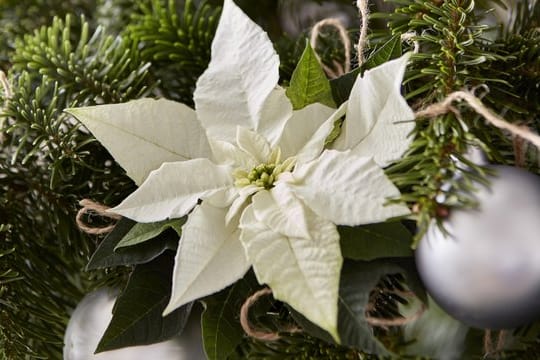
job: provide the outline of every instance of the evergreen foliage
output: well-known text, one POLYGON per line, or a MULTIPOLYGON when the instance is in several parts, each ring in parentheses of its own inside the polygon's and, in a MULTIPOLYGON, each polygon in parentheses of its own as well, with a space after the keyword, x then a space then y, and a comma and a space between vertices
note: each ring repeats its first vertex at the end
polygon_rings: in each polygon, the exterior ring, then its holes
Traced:
POLYGON ((191 0, 186 0, 183 7, 179 6, 175 0, 152 0, 149 4, 142 2, 140 6, 140 14, 135 13, 132 18, 132 22, 127 31, 129 37, 135 40, 140 46, 141 57, 146 61, 152 61, 154 65, 151 69, 153 76, 161 81, 160 89, 164 97, 188 103, 193 103, 191 97, 197 80, 207 66, 210 59, 210 47, 220 14, 220 7, 211 6, 206 0, 197 5, 191 0))
POLYGON ((82 19, 76 35, 69 14, 64 22, 56 17, 50 27, 44 27, 16 42, 11 78, 13 93, 10 99, 4 99, 2 152, 0 166, 2 239, 0 243, 3 260, 0 264, 2 302, 0 331, 4 342, 3 350, 7 359, 22 359, 28 357, 61 358, 62 339, 69 311, 86 292, 95 287, 123 276, 125 272, 110 273, 86 273, 82 271, 95 247, 95 242, 78 231, 74 219, 77 201, 83 198, 99 199, 105 203, 116 203, 128 194, 133 185, 104 149, 87 133, 62 112, 64 108, 84 104, 125 101, 146 94, 149 88, 147 64, 138 61, 137 52, 124 40, 107 36, 98 28, 93 36, 89 36, 89 24, 82 19))
MULTIPOLYGON (((496 41, 489 40, 485 35, 490 26, 483 24, 484 13, 473 0, 427 1, 395 0, 396 10, 391 14, 378 14, 374 16, 387 18, 390 32, 387 36, 414 33, 413 40, 418 43, 419 52, 413 55, 413 61, 406 74, 407 98, 417 109, 443 99, 452 92, 465 89, 475 90, 480 97, 482 92, 487 92, 483 99, 487 105, 499 111, 515 113, 525 119, 524 106, 516 106, 514 99, 527 97, 522 91, 530 91, 531 82, 520 89, 507 73, 515 64, 515 55, 496 41)), ((457 109, 467 115, 457 118, 453 113, 419 121, 414 134, 415 140, 404 159, 387 171, 390 177, 403 191, 402 201, 415 206, 418 225, 417 240, 420 239, 433 219, 441 219, 450 207, 475 206, 469 194, 473 191, 472 181, 483 181, 485 169, 472 163, 464 155, 470 145, 480 146, 496 162, 512 161, 513 154, 511 144, 505 135, 460 104, 457 109), (452 186, 443 188, 444 183, 452 186)), ((509 119, 516 120, 516 114, 509 119)))
MULTIPOLYGON (((117 204, 136 187, 102 146, 63 110, 68 107, 122 102, 147 96, 164 97, 190 104, 196 80, 206 67, 210 58, 210 47, 219 17, 222 0, 122 0, 76 1, 8 0, 0 3, 0 68, 8 73, 11 93, 0 91, 0 233, 0 359, 58 359, 62 358, 63 334, 71 311, 84 294, 105 284, 123 286, 130 267, 83 271, 101 238, 83 235, 77 228, 75 218, 78 200, 88 198, 109 205, 117 204)), ((388 40, 412 32, 419 48, 406 75, 405 87, 409 101, 416 108, 423 108, 457 90, 474 89, 487 105, 510 120, 540 131, 540 1, 528 0, 512 6, 510 24, 493 29, 483 23, 490 7, 501 5, 501 0, 390 0, 395 10, 390 13, 373 13, 372 19, 388 25, 373 32, 371 54, 388 40)), ((419 239, 433 219, 442 220, 448 208, 475 205, 470 196, 473 180, 484 181, 485 169, 470 162, 464 155, 469 145, 474 144, 483 148, 495 163, 514 163, 514 148, 508 137, 462 105, 456 105, 463 117, 450 114, 418 121, 412 147, 403 159, 386 170, 402 192, 401 201, 414 208, 419 239)), ((329 344, 310 333, 285 334, 278 342, 267 343, 246 339, 236 348, 238 358, 375 358, 356 350, 329 344)), ((287 85, 305 45, 305 37, 293 38, 284 35, 279 23, 279 8, 287 2, 283 1, 239 1, 250 16, 260 22, 269 31, 281 58, 281 82, 287 85)), ((398 315, 399 304, 407 300, 398 296, 385 296, 383 290, 404 290, 404 278, 392 275, 384 278, 373 293, 378 307, 371 315, 390 318, 398 315)), ((540 351, 538 330, 533 329, 525 334, 517 333, 516 347, 501 354, 507 358, 534 358, 540 351)), ((318 52, 328 64, 344 58, 334 37, 323 37, 318 52)), ((375 334, 397 354, 405 347, 400 330, 377 329, 375 334)), ((538 174, 540 156, 537 150, 529 149, 526 166, 538 174)), ((275 304, 279 323, 294 321, 285 307, 275 304)), ((259 324, 275 331, 276 319, 259 318, 259 324)), ((350 29, 352 39, 356 30, 350 29)))

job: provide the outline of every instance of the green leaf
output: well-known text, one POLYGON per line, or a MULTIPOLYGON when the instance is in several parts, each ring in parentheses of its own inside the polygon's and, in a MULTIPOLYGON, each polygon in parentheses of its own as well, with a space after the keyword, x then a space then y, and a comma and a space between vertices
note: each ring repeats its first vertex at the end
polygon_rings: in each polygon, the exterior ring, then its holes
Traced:
POLYGON ((313 50, 308 42, 296 68, 293 72, 289 88, 287 89, 286 93, 292 104, 295 111, 313 103, 318 102, 331 107, 335 107, 335 103, 332 96, 332 92, 329 81, 326 76, 313 50))
POLYGON ((115 252, 115 247, 134 226, 136 223, 130 219, 122 218, 117 224, 112 232, 108 234, 98 247, 92 256, 86 268, 88 270, 118 266, 134 265, 148 262, 154 259, 168 249, 175 250, 178 244, 178 235, 172 230, 167 230, 156 237, 153 241, 149 241, 137 245, 119 249, 115 252))
POLYGON ((206 308, 202 318, 203 341, 206 354, 209 360, 224 360, 228 358, 242 341, 244 336, 244 332, 241 326, 238 318, 243 301, 261 287, 257 282, 251 270, 244 278, 222 291, 205 299, 206 308))
POLYGON ((170 228, 174 229, 179 234, 181 234, 182 225, 186 222, 187 216, 179 219, 173 219, 152 223, 139 223, 135 224, 116 246, 115 251, 123 247, 133 246, 144 242, 153 239, 166 230, 170 228))
POLYGON ((403 224, 396 222, 386 222, 355 227, 339 226, 338 230, 340 234, 340 243, 343 256, 350 259, 367 261, 379 258, 400 257, 408 257, 414 255, 410 247, 412 240, 412 235, 403 224))
POLYGON ((333 98, 338 106, 348 100, 352 89, 355 82, 357 78, 360 73, 360 68, 357 68, 335 79, 330 80, 330 84, 333 98))
POLYGON ((364 68, 367 69, 373 68, 382 64, 390 60, 398 57, 402 55, 402 48, 401 44, 402 42, 401 37, 399 34, 392 37, 385 43, 380 47, 373 52, 364 64, 364 68))
POLYGON ((193 303, 188 304, 178 309, 166 317, 161 316, 167 304, 170 296, 170 285, 174 258, 172 252, 163 255, 148 264, 138 265, 131 275, 126 288, 118 298, 113 309, 113 317, 97 348, 96 353, 131 346, 146 345, 164 341, 181 332, 187 322, 193 303))

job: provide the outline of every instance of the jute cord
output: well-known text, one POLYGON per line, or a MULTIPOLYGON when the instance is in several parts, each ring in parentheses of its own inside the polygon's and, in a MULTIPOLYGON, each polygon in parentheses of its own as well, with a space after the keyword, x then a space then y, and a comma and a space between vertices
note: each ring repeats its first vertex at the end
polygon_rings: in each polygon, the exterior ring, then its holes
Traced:
POLYGON ((341 21, 336 18, 328 18, 320 21, 315 24, 311 31, 310 44, 313 49, 314 49, 316 56, 327 75, 332 78, 336 78, 350 71, 351 55, 351 42, 346 29, 341 21), (344 53, 345 57, 343 65, 334 60, 333 64, 336 70, 329 67, 322 62, 316 51, 316 47, 323 28, 327 26, 334 27, 338 33, 344 49, 344 53))
POLYGON ((483 358, 488 359, 492 357, 497 357, 498 355, 504 348, 507 332, 506 330, 500 330, 497 337, 497 342, 498 343, 494 344, 492 338, 492 331, 487 328, 484 332, 484 354, 483 358))
POLYGON ((424 304, 422 304, 417 311, 413 314, 409 316, 405 317, 400 317, 391 319, 366 316, 366 320, 369 325, 378 327, 385 328, 396 326, 402 326, 415 321, 425 312, 426 308, 424 304))
POLYGON ((13 95, 9 81, 7 78, 6 74, 2 71, 0 69, 0 83, 3 89, 5 98, 7 99, 11 99, 13 95))
MULTIPOLYGON (((0 84, 2 87, 4 94, 5 101, 2 108, 7 109, 8 103, 8 102, 12 97, 13 95, 11 87, 6 75, 3 71, 0 70, 0 84)), ((0 131, 1 131, 2 130, 4 121, 5 121, 5 117, 1 117, 3 118, 0 118, 0 131)), ((0 132, 0 139, 0 143, 3 143, 4 139, 4 133, 0 132)))
MULTIPOLYGON (((421 304, 419 308, 415 313, 411 315, 406 317, 386 318, 381 318, 369 316, 369 312, 376 310, 376 301, 373 297, 366 306, 366 320, 369 325, 384 328, 395 326, 402 326, 415 321, 425 312, 426 308, 425 304, 421 304)), ((402 297, 415 297, 415 294, 411 291, 393 290, 386 289, 382 291, 387 294, 395 294, 402 297)))
POLYGON ((450 94, 441 102, 430 105, 426 108, 415 113, 417 118, 425 117, 430 118, 452 112, 456 114, 459 119, 459 111, 451 105, 455 101, 464 101, 477 113, 482 116, 492 125, 500 129, 506 130, 515 136, 518 136, 528 141, 533 144, 538 148, 540 148, 540 137, 527 128, 525 127, 509 123, 495 114, 482 103, 481 100, 472 93, 464 91, 457 91, 450 94))
POLYGON ((365 61, 364 53, 367 43, 367 36, 369 25, 369 0, 357 0, 357 6, 359 11, 361 23, 359 38, 356 48, 357 52, 358 60, 358 66, 360 67, 365 61))
POLYGON ((98 235, 105 234, 110 232, 115 228, 115 224, 107 225, 109 226, 97 227, 88 225, 84 218, 90 215, 94 215, 116 221, 122 218, 120 215, 112 213, 108 211, 110 208, 106 206, 93 201, 88 199, 84 199, 79 202, 79 205, 83 207, 78 211, 76 217, 76 222, 79 229, 86 233, 94 235, 98 235))
MULTIPOLYGON (((272 293, 271 289, 267 288, 263 288, 247 298, 241 308, 240 315, 240 322, 243 329, 246 334, 252 338, 263 341, 268 341, 268 342, 280 340, 281 336, 275 332, 264 331, 259 329, 254 328, 251 324, 249 320, 249 310, 260 298, 264 296, 271 295, 272 293)), ((291 326, 287 328, 286 327, 285 331, 291 333, 301 332, 301 329, 295 326, 291 326)))

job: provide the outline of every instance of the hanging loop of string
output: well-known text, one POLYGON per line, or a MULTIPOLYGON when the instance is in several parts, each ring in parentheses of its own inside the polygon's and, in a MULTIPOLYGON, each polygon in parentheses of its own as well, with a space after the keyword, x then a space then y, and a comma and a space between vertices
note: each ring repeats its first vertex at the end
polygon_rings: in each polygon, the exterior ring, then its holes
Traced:
POLYGON ((116 224, 113 224, 101 227, 91 226, 85 221, 85 217, 90 215, 94 215, 98 216, 102 218, 106 218, 115 221, 120 220, 121 216, 117 214, 112 213, 108 211, 110 208, 106 206, 93 201, 88 199, 84 199, 79 202, 79 205, 83 207, 78 211, 76 217, 76 223, 80 230, 88 234, 97 235, 107 234, 113 230, 116 224))
POLYGON ((336 78, 350 71, 351 55, 351 42, 346 29, 341 21, 336 18, 328 18, 320 21, 315 24, 311 31, 310 44, 314 51, 319 62, 328 76, 332 78, 336 78), (342 64, 336 61, 333 62, 335 70, 325 65, 319 56, 316 51, 318 40, 323 28, 328 26, 335 28, 337 31, 344 48, 344 60, 342 64))
POLYGON ((492 336, 492 331, 487 328, 484 332, 484 354, 483 359, 499 358, 498 357, 503 349, 506 341, 507 331, 505 330, 500 330, 498 335, 496 344, 493 343, 492 336))
MULTIPOLYGON (((264 296, 271 295, 272 293, 271 289, 267 287, 259 290, 249 297, 245 301, 241 308, 240 315, 240 322, 243 329, 246 334, 252 338, 262 341, 278 341, 281 337, 278 332, 273 332, 265 331, 254 328, 251 324, 249 320, 249 310, 260 298, 264 296)), ((301 329, 295 326, 290 326, 284 330, 290 333, 301 332, 301 329)))

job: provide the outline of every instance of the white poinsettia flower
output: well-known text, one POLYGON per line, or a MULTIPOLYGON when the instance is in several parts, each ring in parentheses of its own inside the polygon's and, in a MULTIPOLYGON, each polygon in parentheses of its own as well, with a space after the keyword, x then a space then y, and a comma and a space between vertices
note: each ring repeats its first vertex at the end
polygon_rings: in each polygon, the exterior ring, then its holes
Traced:
POLYGON ((388 180, 380 167, 399 157, 409 144, 407 136, 414 124, 395 122, 413 119, 413 114, 400 94, 400 85, 407 60, 407 55, 370 71, 356 81, 349 101, 336 110, 320 104, 313 104, 295 112, 283 89, 277 86, 279 75, 279 60, 267 35, 230 0, 226 0, 212 47, 212 59, 206 72, 199 78, 194 96, 196 111, 173 101, 144 99, 121 104, 69 109, 103 144, 140 187, 112 211, 140 222, 152 222, 189 215, 183 228, 175 264, 171 297, 166 314, 188 302, 216 292, 237 281, 252 267, 259 281, 270 286, 276 298, 286 302, 338 340, 337 315, 339 281, 342 259, 336 225, 357 225, 384 221, 388 218, 407 214, 409 209, 400 205, 385 205, 388 198, 400 195, 397 188, 388 180), (332 150, 324 150, 324 144, 336 120, 345 115, 343 134, 332 150))

